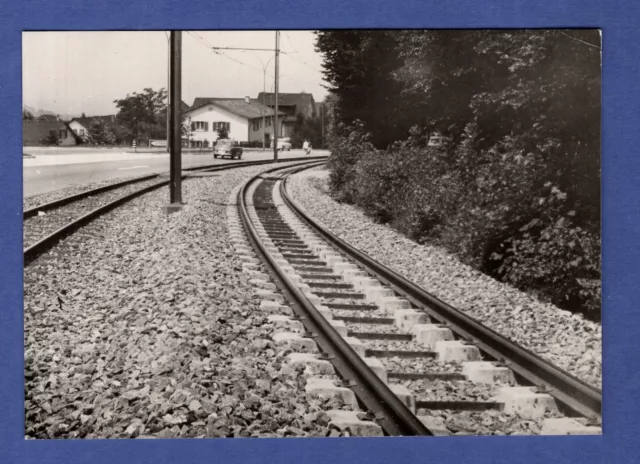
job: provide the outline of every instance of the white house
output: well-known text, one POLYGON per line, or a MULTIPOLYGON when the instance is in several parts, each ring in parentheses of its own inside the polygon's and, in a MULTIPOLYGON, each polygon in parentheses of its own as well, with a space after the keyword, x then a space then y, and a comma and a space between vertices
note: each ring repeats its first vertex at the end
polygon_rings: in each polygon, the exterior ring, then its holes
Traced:
POLYGON ((86 116, 74 118, 69 122, 69 126, 78 137, 86 141, 93 123, 99 123, 118 137, 122 137, 126 130, 119 124, 115 115, 108 115, 106 116, 92 116, 86 117, 86 116))
MULTIPOLYGON (((190 130, 188 135, 189 145, 197 147, 207 147, 218 138, 218 129, 223 128, 227 130, 230 138, 240 142, 261 141, 264 136, 268 144, 273 133, 274 110, 248 97, 242 98, 204 98, 200 97, 195 99, 190 109, 182 115, 190 130), (263 116, 265 121, 263 126, 263 116)), ((285 114, 279 111, 280 128, 285 114)))

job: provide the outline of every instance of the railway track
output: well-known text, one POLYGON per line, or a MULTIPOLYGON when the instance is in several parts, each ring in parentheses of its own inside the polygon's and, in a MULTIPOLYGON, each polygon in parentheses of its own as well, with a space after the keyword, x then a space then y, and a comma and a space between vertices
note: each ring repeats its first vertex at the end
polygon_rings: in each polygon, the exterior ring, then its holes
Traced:
MULTIPOLYGON (((378 423, 386 435, 517 434, 600 434, 602 395, 600 390, 583 382, 508 340, 430 294, 334 236, 306 215, 286 193, 286 178, 293 173, 312 165, 290 168, 275 168, 251 179, 237 193, 237 209, 230 210, 229 220, 236 251, 247 256, 247 271, 258 279, 267 279, 259 264, 265 266, 271 278, 295 311, 296 316, 278 321, 283 328, 276 341, 293 349, 289 362, 304 365, 313 374, 308 378, 306 390, 311 395, 344 397, 349 389, 359 398, 351 414, 333 410, 334 421, 354 430, 374 430, 367 424, 378 423), (251 257, 256 253, 261 264, 251 257)), ((263 292, 270 304, 279 304, 279 297, 263 292)))
MULTIPOLYGON (((128 201, 151 191, 169 184, 167 176, 160 174, 154 174, 89 190, 25 210, 23 214, 23 239, 24 245, 23 254, 25 266, 48 250, 67 235, 76 231, 87 223, 118 206, 128 201)), ((207 165, 193 168, 184 169, 183 179, 204 172, 216 172, 243 167, 253 166, 272 163, 272 160, 259 160, 207 165)), ((304 160, 309 158, 293 158, 282 161, 286 162, 304 160)))

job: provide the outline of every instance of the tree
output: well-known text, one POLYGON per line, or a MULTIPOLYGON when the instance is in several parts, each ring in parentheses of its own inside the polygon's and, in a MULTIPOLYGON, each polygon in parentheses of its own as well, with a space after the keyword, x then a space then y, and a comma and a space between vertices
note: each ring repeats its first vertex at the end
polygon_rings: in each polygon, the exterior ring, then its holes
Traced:
POLYGON ((50 131, 47 136, 44 137, 41 142, 43 145, 50 146, 55 146, 59 145, 59 139, 55 131, 50 131))
POLYGON ((357 204, 418 240, 427 238, 454 251, 463 261, 524 289, 541 290, 559 304, 584 305, 591 311, 599 307, 600 199, 600 38, 597 30, 485 30, 413 31, 325 31, 318 33, 317 48, 325 55, 324 75, 336 100, 332 130, 332 187, 337 197, 357 204), (436 149, 427 145, 430 132, 440 131, 450 143, 436 149))
POLYGON ((123 99, 113 101, 118 109, 117 118, 120 123, 126 128, 129 136, 133 139, 137 139, 141 137, 151 138, 161 136, 166 130, 166 104, 167 94, 164 88, 157 91, 150 88, 145 88, 142 93, 127 94, 127 96, 123 99))
POLYGON ((106 125, 101 122, 96 120, 92 122, 88 130, 88 133, 86 137, 86 143, 97 145, 112 145, 117 142, 117 138, 115 134, 106 127, 106 125))
POLYGON ((193 131, 192 122, 190 116, 183 121, 181 128, 181 136, 187 139, 187 146, 190 146, 190 140, 193 135, 193 131))
POLYGON ((217 130, 218 139, 227 139, 229 138, 229 134, 227 129, 223 127, 222 127, 217 130))
POLYGON ((366 130, 372 133, 372 140, 375 145, 382 148, 405 136, 411 126, 410 117, 405 111, 404 96, 401 92, 403 85, 395 78, 393 72, 402 64, 398 51, 398 32, 394 31, 321 31, 316 33, 316 49, 324 55, 323 73, 329 89, 336 97, 335 112, 338 121, 348 127, 357 120, 362 121, 366 130))
POLYGON ((35 118, 33 114, 29 111, 25 109, 23 109, 23 111, 22 116, 23 120, 34 120, 35 118))
POLYGON ((306 118, 301 114, 296 115, 296 121, 294 125, 291 137, 291 145, 296 148, 301 148, 305 140, 309 141, 313 147, 319 148, 321 145, 322 130, 321 126, 322 122, 319 116, 314 118, 306 118))

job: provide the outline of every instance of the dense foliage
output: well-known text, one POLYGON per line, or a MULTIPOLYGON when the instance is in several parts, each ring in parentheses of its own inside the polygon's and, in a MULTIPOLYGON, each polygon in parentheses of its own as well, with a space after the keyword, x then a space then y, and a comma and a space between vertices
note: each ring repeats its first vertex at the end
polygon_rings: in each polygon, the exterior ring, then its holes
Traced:
POLYGON ((325 55, 325 76, 337 101, 335 107, 336 126, 332 132, 332 189, 338 198, 361 205, 367 212, 416 239, 443 245, 473 266, 525 290, 538 292, 560 306, 600 317, 600 40, 597 30, 537 31, 328 31, 318 33, 317 47, 325 55), (446 137, 442 147, 428 146, 429 136, 437 131, 446 137))
POLYGON ((91 123, 86 136, 83 141, 84 143, 94 145, 114 145, 117 143, 121 142, 115 133, 111 130, 103 123, 98 120, 91 123))
POLYGON ((124 126, 127 132, 126 137, 132 140, 137 140, 139 143, 151 139, 166 139, 166 129, 167 97, 166 89, 163 88, 157 91, 150 88, 145 88, 141 93, 135 92, 132 94, 128 94, 125 98, 113 101, 118 109, 117 117, 118 122, 124 126))
POLYGON ((227 129, 225 128, 219 128, 217 131, 218 140, 219 139, 228 139, 229 137, 229 133, 227 129))
POLYGON ((49 132, 48 135, 44 136, 41 141, 40 143, 45 146, 58 146, 60 142, 59 138, 58 137, 55 133, 56 132, 49 132))

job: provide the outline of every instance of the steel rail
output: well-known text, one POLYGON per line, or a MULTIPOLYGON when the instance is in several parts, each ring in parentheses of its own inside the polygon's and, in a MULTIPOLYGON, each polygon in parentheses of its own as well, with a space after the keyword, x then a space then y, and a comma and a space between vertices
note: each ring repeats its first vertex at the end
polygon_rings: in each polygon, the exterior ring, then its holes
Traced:
MULTIPOLYGON (((123 196, 115 200, 97 208, 58 229, 27 248, 23 250, 23 266, 28 264, 51 247, 61 239, 89 222, 126 202, 151 191, 160 188, 169 184, 170 180, 165 180, 123 196)), ((215 165, 202 170, 206 172, 215 172, 228 170, 246 166, 252 166, 272 163, 272 159, 246 162, 220 165, 215 165)), ((291 161, 297 161, 302 159, 307 160, 307 158, 292 158, 291 161)), ((189 174, 183 174, 182 179, 189 177, 189 174)))
MULTIPOLYGON (((125 186, 161 177, 167 173, 156 173, 145 176, 135 178, 96 188, 82 192, 31 208, 23 212, 23 220, 35 216, 40 212, 52 210, 73 202, 81 200, 97 194, 104 193, 125 186)), ((183 168, 182 171, 193 171, 202 170, 203 172, 220 167, 239 167, 245 165, 250 166, 273 163, 272 159, 267 160, 243 161, 199 166, 195 167, 183 168)), ((295 161, 309 159, 319 159, 327 157, 315 157, 309 158, 302 157, 288 159, 285 161, 295 161)))
POLYGON ((91 196, 109 191, 132 184, 141 182, 159 177, 158 173, 132 179, 85 191, 37 206, 24 211, 23 214, 23 220, 35 216, 40 212, 47 211, 58 208, 67 204, 87 198, 91 196))
POLYGON ((268 172, 273 172, 284 168, 274 168, 252 178, 239 190, 237 199, 241 220, 251 243, 277 284, 300 317, 305 327, 320 346, 323 352, 328 354, 341 377, 346 380, 361 402, 371 412, 386 434, 394 436, 428 436, 433 434, 368 366, 362 359, 328 322, 280 267, 261 241, 249 215, 246 203, 246 193, 249 186, 268 172))
MULTIPOLYGON (((503 363, 523 379, 535 386, 541 387, 572 412, 599 421, 601 420, 602 402, 602 391, 561 369, 528 350, 516 344, 467 315, 442 301, 418 286, 337 237, 306 214, 301 206, 291 198, 286 189, 287 175, 280 184, 280 192, 286 205, 290 207, 300 219, 336 248, 376 278, 389 286, 396 292, 405 297, 418 308, 425 310, 456 333, 498 361, 503 363)), ((304 169, 297 169, 290 174, 304 169)))

